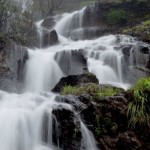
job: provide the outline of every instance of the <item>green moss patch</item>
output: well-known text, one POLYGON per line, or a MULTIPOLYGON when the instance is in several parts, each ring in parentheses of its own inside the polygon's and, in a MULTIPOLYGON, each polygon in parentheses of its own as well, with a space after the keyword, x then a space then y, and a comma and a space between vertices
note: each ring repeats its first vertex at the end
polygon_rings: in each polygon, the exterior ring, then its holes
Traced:
POLYGON ((120 92, 123 90, 121 89, 109 86, 105 86, 101 87, 95 84, 84 84, 86 85, 76 86, 64 86, 61 92, 62 95, 66 95, 70 94, 75 95, 79 95, 77 96, 84 94, 89 94, 95 97, 95 98, 109 96, 113 96, 119 92, 120 92))

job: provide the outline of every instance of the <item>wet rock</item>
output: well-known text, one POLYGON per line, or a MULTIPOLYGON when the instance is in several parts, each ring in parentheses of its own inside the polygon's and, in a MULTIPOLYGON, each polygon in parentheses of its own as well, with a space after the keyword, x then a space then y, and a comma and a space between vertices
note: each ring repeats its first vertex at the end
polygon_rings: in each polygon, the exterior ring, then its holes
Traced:
POLYGON ((122 96, 114 96, 110 97, 103 97, 98 100, 99 99, 95 100, 93 97, 93 101, 95 101, 96 102, 88 103, 88 107, 81 112, 81 115, 88 125, 91 125, 90 128, 94 133, 94 135, 96 135, 98 137, 105 135, 116 135, 119 130, 122 131, 123 131, 126 129, 127 125, 127 118, 126 114, 127 106, 127 99, 122 96))
POLYGON ((149 55, 149 59, 147 63, 146 68, 150 69, 150 57, 149 55))
POLYGON ((80 124, 78 124, 79 122, 74 120, 75 116, 74 117, 74 113, 69 110, 63 109, 59 109, 53 110, 54 117, 55 115, 57 122, 57 124, 53 125, 53 131, 57 131, 58 132, 53 132, 53 141, 55 145, 59 145, 59 147, 66 150, 71 150, 69 149, 75 150, 79 150, 80 148, 81 143, 81 139, 80 124))
POLYGON ((82 95, 78 97, 79 96, 70 95, 66 95, 68 96, 65 96, 61 97, 63 96, 58 96, 56 97, 56 101, 59 102, 70 104, 71 104, 74 109, 74 110, 78 111, 85 110, 83 109, 87 108, 87 102, 89 102, 89 100, 87 96, 85 95, 82 96, 82 95), (86 104, 85 104, 82 102, 83 100, 86 101, 86 104))
POLYGON ((50 17, 48 17, 44 19, 41 25, 43 25, 41 26, 47 29, 51 29, 55 24, 54 18, 50 17))
POLYGON ((132 148, 137 149, 141 149, 142 144, 140 140, 139 140, 137 135, 133 132, 131 131, 126 131, 128 132, 121 133, 118 135, 117 148, 120 149, 120 148, 124 150, 130 149, 134 149, 132 148))
POLYGON ((139 47, 140 51, 144 54, 149 54, 150 53, 150 49, 149 45, 146 46, 142 45, 140 46, 139 47))
POLYGON ((58 36, 56 31, 54 30, 53 30, 49 32, 48 31, 44 33, 43 37, 43 41, 42 45, 43 47, 47 47, 51 45, 57 44, 58 42, 58 36))
POLYGON ((130 55, 132 46, 130 45, 125 47, 124 48, 123 46, 122 51, 125 56, 125 57, 129 57, 130 55))
POLYGON ((25 63, 28 58, 28 55, 26 47, 21 46, 17 45, 12 40, 8 39, 4 42, 6 42, 6 46, 4 48, 2 52, 0 52, 0 80, 1 84, 0 85, 0 89, 8 91, 16 91, 17 86, 21 83, 17 82, 20 80, 21 81, 23 77, 24 73, 23 72, 25 63))
POLYGON ((60 92, 65 85, 69 85, 73 86, 82 84, 83 83, 94 83, 98 84, 99 82, 95 75, 91 74, 92 73, 87 73, 87 74, 71 75, 70 75, 66 77, 61 78, 59 82, 57 84, 52 90, 54 92, 60 92))
POLYGON ((82 50, 73 50, 69 51, 61 51, 56 53, 55 55, 55 59, 66 76, 67 75, 71 75, 80 74, 84 73, 86 68, 87 68, 87 62, 83 54, 82 55, 82 50))
POLYGON ((0 52, 4 49, 5 45, 5 44, 4 40, 0 39, 0 52))

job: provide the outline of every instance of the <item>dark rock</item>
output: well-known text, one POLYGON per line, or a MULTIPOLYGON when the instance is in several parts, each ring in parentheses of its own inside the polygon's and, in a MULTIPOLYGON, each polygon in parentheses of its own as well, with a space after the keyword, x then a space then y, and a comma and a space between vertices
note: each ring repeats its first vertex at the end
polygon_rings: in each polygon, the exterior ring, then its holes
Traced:
POLYGON ((136 149, 141 149, 142 144, 140 140, 139 140, 137 135, 133 132, 132 131, 128 131, 123 133, 122 133, 118 135, 117 148, 118 149, 124 149, 122 150, 133 149, 133 148, 136 149))
POLYGON ((78 97, 79 96, 70 95, 69 95, 62 97, 63 96, 58 96, 56 97, 56 101, 59 102, 70 104, 71 104, 76 111, 80 111, 85 109, 86 108, 88 107, 82 102, 83 101, 85 102, 86 100, 86 105, 88 101, 89 102, 88 96, 84 95, 83 97, 82 95, 78 97), (82 99, 82 101, 80 100, 82 99))
POLYGON ((70 75, 81 74, 85 72, 85 68, 87 68, 87 63, 85 58, 83 54, 82 55, 82 50, 72 50, 70 51, 61 51, 56 53, 55 55, 55 59, 64 73, 66 75, 70 75))
POLYGON ((124 47, 123 46, 122 51, 125 56, 125 57, 129 57, 130 55, 131 50, 132 46, 131 45, 129 46, 124 47))
POLYGON ((147 46, 146 46, 143 45, 139 46, 140 51, 144 54, 149 54, 150 53, 150 49, 147 44, 147 46))
POLYGON ((5 45, 5 44, 4 40, 0 39, 0 52, 4 49, 5 45))
POLYGON ((55 145, 59 145, 59 147, 65 150, 78 150, 80 149, 81 141, 81 137, 80 126, 79 121, 75 121, 74 119, 75 119, 74 113, 68 110, 64 109, 60 109, 58 108, 57 110, 53 110, 53 113, 56 118, 56 119, 58 122, 57 127, 55 124, 53 127, 53 141, 55 145), (56 132, 54 131, 59 130, 56 132), (59 140, 59 144, 58 142, 59 140))
POLYGON ((43 47, 47 47, 51 45, 57 44, 58 42, 58 36, 55 30, 53 30, 49 32, 45 32, 43 36, 43 41, 42 45, 43 47))
POLYGON ((149 59, 147 63, 146 68, 150 69, 150 57, 149 55, 149 59))
MULTIPOLYGON (((127 99, 122 96, 113 96, 111 97, 103 97, 98 100, 96 100, 96 103, 88 103, 88 107, 84 110, 81 113, 82 118, 85 120, 88 125, 91 125, 90 129, 94 132, 94 135, 99 136, 97 137, 104 135, 115 135, 118 131, 119 130, 124 131, 127 127, 127 117, 126 113, 127 107, 127 99)), ((94 98, 93 99, 95 102, 94 98)))
POLYGON ((98 80, 95 75, 91 74, 92 73, 88 73, 86 74, 72 75, 65 77, 61 78, 57 85, 51 90, 54 92, 60 92, 65 85, 69 85, 73 86, 82 84, 83 83, 94 83, 98 84, 99 81, 98 80))
POLYGON ((55 24, 54 18, 50 17, 46 18, 45 18, 42 23, 42 25, 41 23, 42 27, 46 28, 47 29, 51 29, 55 24))

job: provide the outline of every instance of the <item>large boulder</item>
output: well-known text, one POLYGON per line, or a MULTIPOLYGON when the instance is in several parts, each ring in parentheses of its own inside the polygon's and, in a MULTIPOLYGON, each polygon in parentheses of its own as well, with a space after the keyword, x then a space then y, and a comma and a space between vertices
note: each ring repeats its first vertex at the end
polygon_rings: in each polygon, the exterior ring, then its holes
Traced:
POLYGON ((87 69, 87 62, 83 54, 82 55, 82 50, 75 50, 67 51, 63 50, 65 51, 60 51, 55 54, 55 59, 59 65, 61 69, 64 73, 66 75, 73 75, 80 74, 84 73, 87 69))
POLYGON ((68 85, 72 86, 79 85, 85 83, 94 83, 98 84, 99 82, 95 75, 94 75, 90 73, 85 73, 87 74, 72 75, 70 75, 66 77, 61 78, 59 82, 57 84, 52 90, 54 92, 60 92, 64 86, 68 85))
POLYGON ((58 43, 58 36, 56 30, 53 30, 49 32, 48 31, 44 32, 43 36, 43 40, 42 47, 47 47, 51 45, 54 45, 58 43))

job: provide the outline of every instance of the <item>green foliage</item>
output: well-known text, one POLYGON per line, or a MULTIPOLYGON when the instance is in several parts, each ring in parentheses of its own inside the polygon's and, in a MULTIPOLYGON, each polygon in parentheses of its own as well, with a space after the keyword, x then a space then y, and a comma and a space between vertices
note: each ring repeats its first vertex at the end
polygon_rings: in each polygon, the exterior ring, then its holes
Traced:
POLYGON ((110 24, 114 25, 126 23, 127 15, 125 11, 120 9, 112 9, 114 10, 110 10, 107 15, 107 22, 110 24))
POLYGON ((93 84, 85 84, 87 85, 78 86, 80 87, 74 86, 64 86, 61 92, 62 95, 66 95, 70 94, 74 95, 89 94, 93 96, 95 98, 103 97, 108 96, 113 96, 119 92, 123 91, 122 90, 114 87, 108 87, 110 86, 106 87, 108 86, 104 87, 106 86, 102 87, 97 86, 99 85, 93 84))
POLYGON ((148 124, 150 117, 150 110, 148 104, 149 99, 150 101, 150 94, 149 96, 150 88, 150 77, 146 78, 142 78, 139 80, 138 81, 135 86, 134 86, 132 90, 133 94, 133 99, 128 105, 128 115, 130 119, 129 122, 129 126, 134 127, 138 124, 139 125, 144 125, 148 124))
POLYGON ((97 85, 93 84, 91 84, 84 86, 84 85, 79 87, 73 86, 68 85, 70 86, 64 86, 62 91, 61 94, 64 95, 71 94, 75 95, 88 94, 93 94, 97 93, 99 89, 97 85))
POLYGON ((101 88, 97 94, 99 97, 112 96, 113 96, 119 92, 119 89, 111 87, 106 87, 108 88, 101 88))
POLYGON ((145 35, 143 36, 149 40, 150 40, 150 20, 146 20, 146 21, 139 25, 136 25, 136 26, 124 29, 123 32, 125 34, 130 34, 138 36, 137 35, 139 36, 142 35, 145 35))
POLYGON ((146 26, 150 26, 150 20, 148 20, 143 23, 145 27, 146 26))

